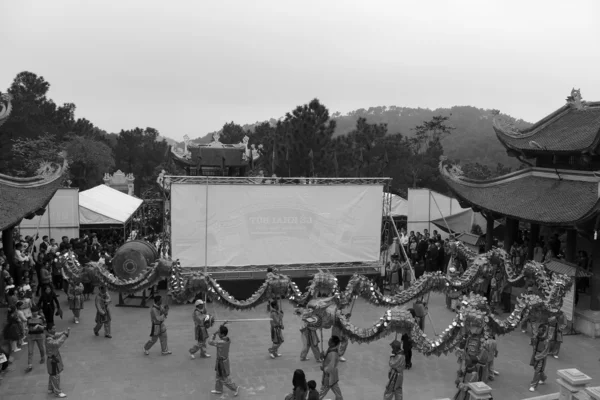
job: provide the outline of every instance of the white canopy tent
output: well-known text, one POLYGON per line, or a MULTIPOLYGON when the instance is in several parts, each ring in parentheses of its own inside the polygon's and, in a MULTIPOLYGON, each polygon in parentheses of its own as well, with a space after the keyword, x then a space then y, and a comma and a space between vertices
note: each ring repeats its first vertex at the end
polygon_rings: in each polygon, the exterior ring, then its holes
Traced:
POLYGON ((408 201, 397 195, 389 193, 384 193, 385 199, 384 201, 383 214, 386 217, 390 216, 394 218, 408 215, 408 201), (391 195, 391 200, 389 199, 391 195))
POLYGON ((112 188, 103 184, 79 193, 79 213, 80 225, 92 225, 120 225, 125 226, 140 207, 142 206, 143 200, 126 194, 112 188))

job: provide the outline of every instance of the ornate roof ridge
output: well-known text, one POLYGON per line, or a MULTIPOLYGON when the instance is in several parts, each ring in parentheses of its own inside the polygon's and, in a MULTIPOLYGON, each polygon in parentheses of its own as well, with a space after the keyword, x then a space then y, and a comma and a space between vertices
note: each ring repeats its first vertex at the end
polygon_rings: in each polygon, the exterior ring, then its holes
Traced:
POLYGON ((21 189, 40 187, 61 178, 68 167, 67 157, 63 155, 63 164, 53 167, 51 163, 47 163, 41 166, 39 175, 23 178, 8 176, 10 175, 0 174, 0 185, 3 185, 21 189))
POLYGON ((514 138, 521 139, 533 136, 536 132, 570 111, 571 107, 567 104, 554 111, 554 112, 543 118, 529 127, 521 130, 513 126, 509 123, 500 119, 499 114, 495 116, 492 121, 493 126, 500 140, 502 140, 499 134, 500 134, 514 138))
POLYGON ((501 176, 486 180, 480 180, 464 177, 460 166, 447 164, 445 159, 441 159, 439 166, 440 174, 445 178, 464 186, 477 187, 487 187, 502 184, 516 179, 520 179, 529 176, 536 176, 550 179, 587 182, 600 182, 600 171, 585 171, 563 170, 556 170, 552 168, 532 167, 512 172, 501 176))

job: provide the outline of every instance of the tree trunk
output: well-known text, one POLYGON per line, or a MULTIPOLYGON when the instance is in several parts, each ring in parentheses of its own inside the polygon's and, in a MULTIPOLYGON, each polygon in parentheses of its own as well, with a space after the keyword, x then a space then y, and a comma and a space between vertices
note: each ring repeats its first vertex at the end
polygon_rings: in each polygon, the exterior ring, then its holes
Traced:
POLYGON ((15 282, 15 285, 20 285, 20 273, 18 265, 15 264, 15 257, 14 240, 13 236, 14 232, 14 227, 7 229, 2 232, 2 243, 3 247, 9 266, 9 271, 15 282))

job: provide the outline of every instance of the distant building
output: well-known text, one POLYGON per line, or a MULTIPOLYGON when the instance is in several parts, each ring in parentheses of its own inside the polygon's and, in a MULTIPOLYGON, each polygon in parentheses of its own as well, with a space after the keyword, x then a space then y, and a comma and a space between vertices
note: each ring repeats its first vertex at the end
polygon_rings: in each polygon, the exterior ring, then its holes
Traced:
POLYGON ((106 185, 114 189, 134 197, 134 183, 135 179, 132 173, 126 174, 119 170, 112 175, 105 173, 103 180, 106 185))
POLYGON ((246 135, 242 143, 236 144, 224 144, 220 142, 220 133, 213 134, 213 140, 210 144, 201 145, 191 144, 187 135, 184 138, 185 147, 183 151, 178 151, 172 150, 172 157, 175 163, 185 169, 187 176, 244 176, 254 168, 254 162, 258 159, 260 146, 257 148, 253 145, 249 145, 249 139, 246 135))

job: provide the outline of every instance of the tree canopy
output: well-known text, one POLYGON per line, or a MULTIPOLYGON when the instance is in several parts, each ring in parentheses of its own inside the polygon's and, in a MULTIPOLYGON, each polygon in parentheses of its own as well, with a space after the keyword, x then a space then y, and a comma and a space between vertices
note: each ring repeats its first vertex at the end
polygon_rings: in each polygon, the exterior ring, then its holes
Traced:
MULTIPOLYGON (((296 107, 281 119, 248 125, 240 125, 233 121, 226 123, 221 130, 221 142, 227 144, 240 143, 246 135, 261 155, 255 167, 278 176, 333 177, 366 177, 387 176, 393 178, 392 184, 394 192, 404 194, 408 188, 425 187, 441 192, 447 192, 446 186, 440 178, 438 170, 439 159, 446 151, 446 147, 455 148, 455 142, 464 143, 465 125, 464 115, 475 115, 472 107, 455 107, 451 113, 390 107, 373 107, 367 110, 358 110, 347 115, 333 114, 316 98, 296 107), (396 117, 402 115, 415 124, 409 129, 399 124, 396 117)), ((104 173, 112 173, 118 169, 135 175, 135 194, 142 197, 154 192, 156 176, 162 169, 181 174, 171 160, 169 145, 156 129, 135 127, 121 130, 118 134, 105 132, 84 118, 75 118, 76 106, 72 103, 57 105, 47 96, 51 85, 42 77, 30 72, 22 72, 17 75, 8 90, 13 97, 13 113, 0 130, 0 172, 20 176, 34 174, 41 162, 58 161, 60 152, 66 152, 70 166, 71 186, 86 189, 102 183, 104 173)), ((504 157, 498 157, 495 164, 487 158, 483 161, 475 157, 462 165, 466 176, 476 179, 485 179, 510 172, 514 165, 503 164, 504 157)), ((491 122, 481 112, 477 118, 481 127, 491 122)), ((205 143, 209 141, 206 136, 193 141, 205 143)), ((457 160, 456 153, 453 149, 449 155, 457 160)))

